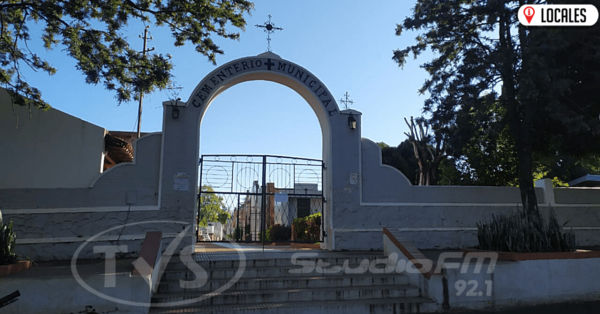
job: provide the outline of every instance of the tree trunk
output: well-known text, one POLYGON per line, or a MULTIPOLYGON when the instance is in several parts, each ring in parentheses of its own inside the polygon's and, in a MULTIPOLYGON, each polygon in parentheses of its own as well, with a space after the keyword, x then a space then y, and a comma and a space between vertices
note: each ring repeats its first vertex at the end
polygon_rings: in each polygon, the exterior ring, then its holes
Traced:
POLYGON ((437 184, 437 168, 442 159, 445 157, 445 146, 441 137, 436 137, 436 145, 433 152, 428 146, 429 144, 428 128, 424 128, 421 120, 416 125, 412 116, 410 122, 405 118, 405 121, 410 130, 410 134, 405 132, 409 141, 413 146, 414 154, 419 166, 420 171, 418 181, 418 185, 433 185, 437 184))
MULTIPOLYGON (((514 80, 515 74, 512 65, 515 58, 515 49, 512 43, 509 12, 502 3, 499 26, 501 49, 503 58, 501 72, 503 83, 503 97, 506 103, 507 111, 506 117, 509 121, 510 130, 516 145, 518 158, 519 186, 521 194, 521 202, 526 211, 530 213, 537 212, 538 208, 533 182, 533 163, 531 135, 532 118, 531 107, 528 103, 529 99, 521 99, 517 100, 517 92, 514 80)), ((521 46, 521 50, 523 55, 521 73, 527 76, 527 62, 525 50, 526 46, 521 46)), ((520 25, 520 29, 519 36, 525 36, 525 32, 520 25)), ((525 38, 520 38, 522 44, 526 43, 525 38)))

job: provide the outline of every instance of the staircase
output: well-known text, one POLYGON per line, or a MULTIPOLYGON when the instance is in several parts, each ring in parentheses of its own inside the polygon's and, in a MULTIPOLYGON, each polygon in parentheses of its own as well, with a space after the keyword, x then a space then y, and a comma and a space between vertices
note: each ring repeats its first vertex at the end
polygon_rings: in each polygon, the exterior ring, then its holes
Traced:
MULTIPOLYGON (((307 257, 306 251, 292 264, 292 252, 249 253, 245 257, 245 270, 240 271, 240 256, 236 253, 205 253, 193 255, 195 262, 206 270, 207 279, 206 284, 198 288, 181 288, 180 279, 190 281, 197 277, 175 257, 176 261, 168 264, 157 291, 152 300, 154 305, 149 313, 221 313, 225 314, 296 313, 419 313, 421 304, 432 301, 422 297, 418 288, 410 285, 407 277, 398 273, 385 274, 370 272, 369 267, 372 260, 385 258, 375 253, 367 252, 356 253, 340 252, 312 252, 314 256, 307 257), (234 284, 230 281, 237 273, 240 277, 234 284), (160 307, 155 304, 171 303, 169 307, 160 307), (305 267, 315 269, 309 273, 301 270, 305 267), (346 263, 347 267, 341 267, 346 263)), ((386 266, 378 263, 377 268, 381 269, 386 266)))

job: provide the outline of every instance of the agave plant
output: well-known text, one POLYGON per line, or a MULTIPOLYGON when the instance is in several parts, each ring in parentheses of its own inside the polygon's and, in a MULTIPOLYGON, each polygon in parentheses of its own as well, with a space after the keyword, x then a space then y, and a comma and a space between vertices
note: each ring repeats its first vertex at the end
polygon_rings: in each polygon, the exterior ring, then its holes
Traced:
POLYGON ((15 253, 16 235, 13 229, 13 223, 12 219, 7 225, 4 224, 1 215, 0 217, 0 265, 4 265, 16 263, 19 257, 20 256, 15 253))
POLYGON ((554 211, 551 209, 547 220, 542 217, 539 212, 529 213, 522 211, 511 212, 507 214, 492 214, 491 221, 484 223, 477 223, 477 233, 480 249, 487 250, 510 252, 563 252, 574 251, 576 248, 576 240, 572 230, 569 232, 563 232, 563 228, 566 224, 560 226, 556 218, 554 211))

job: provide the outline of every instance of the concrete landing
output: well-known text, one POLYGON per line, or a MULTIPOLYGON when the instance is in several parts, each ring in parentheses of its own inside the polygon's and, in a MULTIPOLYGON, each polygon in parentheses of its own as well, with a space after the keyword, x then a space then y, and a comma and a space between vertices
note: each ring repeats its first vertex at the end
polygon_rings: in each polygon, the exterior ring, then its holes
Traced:
POLYGON ((74 274, 71 261, 55 262, 42 262, 25 271, 0 279, 0 296, 4 296, 16 290, 20 291, 21 295, 16 302, 0 309, 0 313, 7 314, 66 313, 130 313, 143 314, 148 312, 151 295, 150 287, 142 277, 132 275, 133 265, 133 259, 121 259, 114 261, 114 266, 107 270, 105 260, 86 260, 78 261, 75 266, 77 278, 74 274), (132 301, 141 305, 131 305, 132 301), (118 299, 121 303, 113 301, 118 299))
POLYGON ((264 251, 267 252, 290 251, 322 251, 318 249, 300 248, 293 248, 289 245, 275 245, 265 244, 264 246, 260 243, 243 243, 221 242, 197 242, 195 252, 198 253, 230 252, 242 251, 245 252, 260 252, 264 251))

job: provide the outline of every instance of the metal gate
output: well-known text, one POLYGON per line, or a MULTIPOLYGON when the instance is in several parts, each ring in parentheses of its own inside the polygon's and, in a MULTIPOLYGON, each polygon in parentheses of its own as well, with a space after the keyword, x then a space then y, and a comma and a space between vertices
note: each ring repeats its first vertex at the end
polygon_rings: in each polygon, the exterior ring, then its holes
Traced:
POLYGON ((323 202, 323 172, 324 166, 322 160, 270 155, 202 155, 199 163, 200 171, 197 220, 198 224, 198 241, 214 241, 231 240, 245 242, 300 242, 313 243, 323 241, 323 202))

